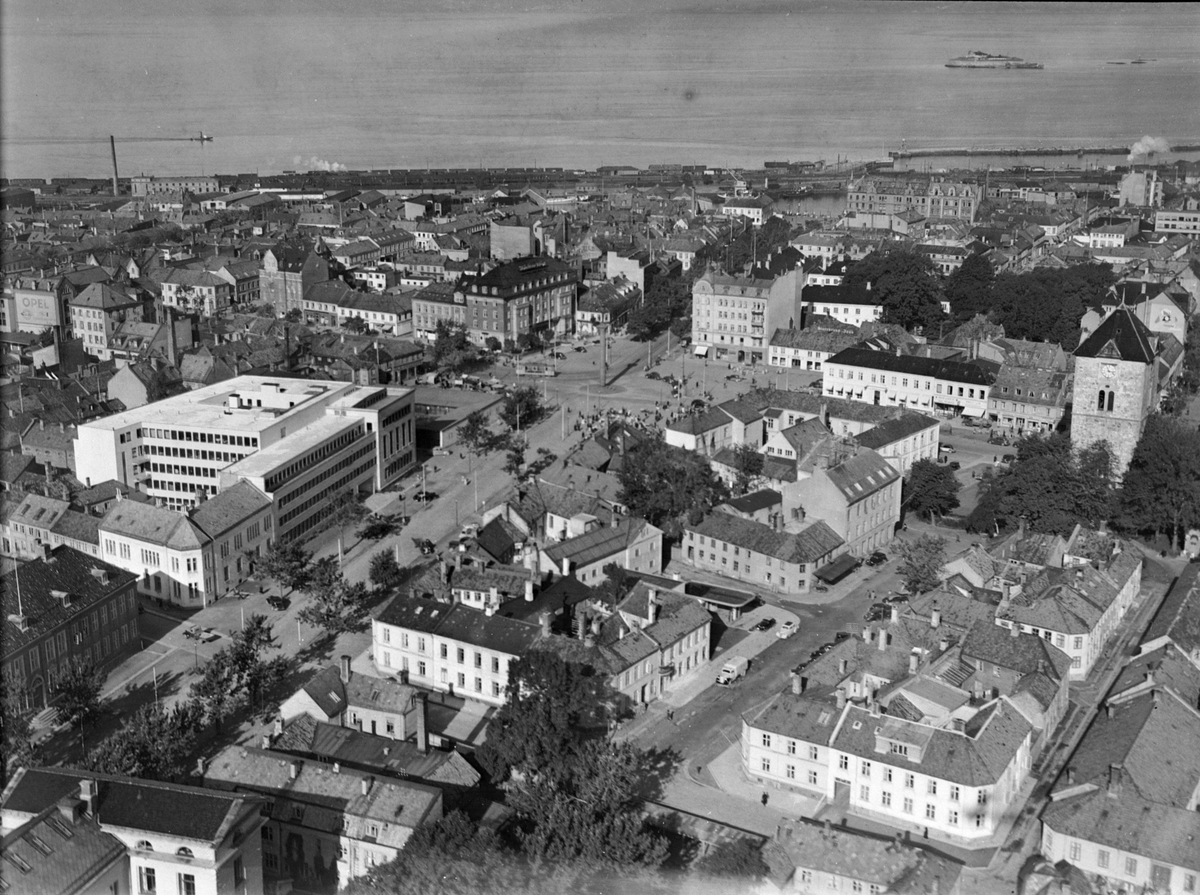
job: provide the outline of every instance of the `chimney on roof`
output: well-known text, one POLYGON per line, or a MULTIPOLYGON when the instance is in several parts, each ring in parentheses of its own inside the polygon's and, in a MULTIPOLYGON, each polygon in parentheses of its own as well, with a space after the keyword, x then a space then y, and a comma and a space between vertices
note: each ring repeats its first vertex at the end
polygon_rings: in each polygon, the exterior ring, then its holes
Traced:
POLYGON ((1068 766, 1066 769, 1066 780, 1068 785, 1070 786, 1075 784, 1075 770, 1073 766, 1068 766))
POLYGON ((837 708, 841 709, 845 707, 846 703, 846 696, 844 688, 838 688, 836 692, 837 708))
POLYGON ((878 641, 877 646, 880 651, 885 651, 889 642, 889 633, 886 627, 880 627, 878 634, 878 641))
POLYGON ((1107 790, 1109 795, 1116 797, 1121 794, 1123 772, 1122 765, 1118 763, 1110 763, 1109 768, 1108 785, 1107 790))
POLYGON ((868 698, 870 702, 870 714, 872 718, 877 719, 881 716, 881 708, 879 703, 869 696, 868 698))
POLYGON ((652 587, 648 589, 647 601, 648 607, 648 620, 651 625, 657 622, 660 608, 658 600, 658 594, 655 588, 652 587))
POLYGON ((489 602, 485 606, 485 615, 489 618, 493 617, 495 612, 495 608, 493 604, 489 602))
POLYGON ((415 695, 416 712, 416 744, 419 752, 424 753, 428 751, 427 714, 427 696, 422 692, 415 695))
POLYGON ((947 651, 949 647, 949 642, 946 637, 942 637, 939 641, 939 651, 943 653, 947 651))
POLYGON ((552 616, 550 612, 544 610, 539 615, 539 622, 541 626, 541 632, 542 636, 549 636, 551 632, 551 628, 552 616))
POLYGON ((891 610, 890 621, 893 623, 897 623, 899 620, 899 609, 898 604, 893 604, 891 610))
POLYGON ((85 807, 85 812, 88 816, 95 817, 96 813, 98 793, 98 781, 93 778, 84 778, 79 781, 79 797, 83 800, 85 807))
POLYGON ((1014 621, 1010 627, 1010 635, 1013 639, 1019 637, 1020 633, 1020 628, 1018 624, 1014 621))
POLYGON ((269 749, 271 744, 271 737, 268 733, 261 736, 261 748, 265 750, 269 749))
POLYGON ((941 621, 941 612, 936 603, 934 604, 931 612, 930 625, 931 629, 936 630, 940 627, 941 621))
POLYGON ((343 684, 348 684, 351 678, 351 657, 348 655, 340 655, 340 677, 343 684))
POLYGON ((290 763, 289 774, 290 779, 294 780, 297 778, 301 768, 302 763, 298 760, 294 760, 290 763))
POLYGON ((910 653, 908 671, 909 669, 909 674, 914 675, 917 673, 919 665, 919 658, 918 654, 914 652, 915 653, 910 653))
POLYGON ((1037 660, 1037 674, 1045 674, 1045 661, 1042 657, 1037 660))
POLYGON ((791 672, 790 676, 791 680, 791 690, 793 695, 801 695, 803 691, 803 686, 801 676, 795 672, 791 672))
POLYGON ((845 658, 841 658, 839 661, 839 674, 843 675, 847 673, 848 669, 848 660, 845 658))
POLYGON ((361 780, 361 793, 364 797, 369 794, 373 783, 373 776, 364 776, 361 780))

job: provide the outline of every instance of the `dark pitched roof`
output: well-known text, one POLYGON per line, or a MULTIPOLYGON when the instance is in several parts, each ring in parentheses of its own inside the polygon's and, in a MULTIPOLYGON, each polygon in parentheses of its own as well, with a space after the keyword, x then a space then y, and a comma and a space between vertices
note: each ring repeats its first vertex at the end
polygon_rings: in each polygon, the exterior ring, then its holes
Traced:
POLYGON ((1148 364, 1153 363, 1155 358, 1153 335, 1146 325, 1139 320, 1130 308, 1122 306, 1115 309, 1075 351, 1075 357, 1095 358, 1101 357, 1148 364))
POLYGON ((10 573, 2 578, 4 622, 3 637, 3 653, 7 655, 81 614, 99 600, 132 584, 137 576, 70 547, 60 546, 53 549, 50 562, 40 558, 21 565, 19 572, 10 573), (17 614, 17 598, 15 577, 18 573, 20 578, 21 608, 28 622, 28 629, 23 633, 9 617, 17 614), (53 591, 70 594, 69 605, 65 606, 53 591), (101 577, 100 573, 107 573, 107 584, 101 577))
POLYGON ((224 837, 230 822, 240 813, 248 797, 166 783, 57 768, 31 768, 18 773, 5 792, 4 809, 22 812, 37 812, 65 797, 78 795, 80 779, 95 779, 98 783, 97 816, 102 824, 214 843, 224 837))
POLYGON ((850 347, 828 358, 827 364, 838 364, 941 379, 969 384, 990 386, 995 381, 995 373, 987 370, 977 363, 909 355, 897 355, 891 352, 858 347, 850 347))
POLYGON ((777 532, 768 525, 721 512, 713 512, 696 524, 688 524, 685 529, 701 535, 722 540, 750 550, 789 562, 798 563, 815 562, 842 545, 844 541, 825 522, 817 522, 798 533, 777 532))
POLYGON ((914 411, 906 411, 895 417, 881 422, 870 429, 855 436, 856 441, 864 447, 876 450, 929 428, 939 426, 939 420, 914 411))
POLYGON ((772 489, 762 489, 743 496, 732 498, 726 502, 726 505, 740 512, 751 513, 782 503, 782 497, 781 493, 772 489))
POLYGON ((99 876, 105 869, 124 859, 127 849, 120 839, 102 830, 94 818, 83 818, 73 821, 60 815, 58 806, 52 804, 37 816, 4 835, 1 847, 12 869, 5 867, 6 890, 19 883, 19 891, 25 895, 59 895, 83 891, 88 882, 99 876))
POLYGON ((1043 671, 1061 680, 1070 673, 1071 658, 1040 636, 1032 634, 1020 634, 1013 636, 1011 630, 983 619, 973 625, 962 642, 961 650, 964 659, 977 659, 1027 675, 1043 671))
POLYGON ((1183 570, 1160 606, 1142 639, 1142 643, 1151 643, 1161 638, 1166 638, 1173 642, 1182 650, 1190 654, 1200 652, 1200 564, 1190 563, 1183 570))

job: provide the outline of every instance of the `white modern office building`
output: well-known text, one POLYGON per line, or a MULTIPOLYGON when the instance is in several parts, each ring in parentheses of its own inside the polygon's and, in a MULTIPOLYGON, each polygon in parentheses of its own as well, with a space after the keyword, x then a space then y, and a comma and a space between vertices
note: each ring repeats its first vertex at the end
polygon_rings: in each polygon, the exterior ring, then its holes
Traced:
POLYGON ((413 389, 261 376, 243 376, 80 425, 76 442, 78 477, 89 485, 113 479, 139 489, 169 509, 186 509, 197 505, 200 495, 211 496, 241 481, 249 482, 269 497, 275 510, 275 536, 283 541, 303 534, 317 524, 331 499, 349 488, 372 492, 388 487, 415 465, 413 389))

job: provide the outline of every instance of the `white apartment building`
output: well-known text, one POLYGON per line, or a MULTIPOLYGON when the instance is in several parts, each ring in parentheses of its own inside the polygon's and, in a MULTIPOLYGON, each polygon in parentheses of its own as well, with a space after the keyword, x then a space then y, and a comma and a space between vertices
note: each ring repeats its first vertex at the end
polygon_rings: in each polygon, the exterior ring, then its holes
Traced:
POLYGON ((1169 234, 1183 234, 1194 238, 1200 235, 1200 209, 1184 210, 1164 210, 1160 209, 1155 212, 1155 232, 1169 234))
POLYGON ((113 479, 138 488, 172 510, 195 506, 201 494, 210 496, 243 480, 251 483, 273 500, 277 537, 286 540, 313 528, 332 499, 348 488, 378 490, 392 483, 415 465, 413 391, 407 388, 365 387, 343 382, 243 376, 80 425, 76 443, 77 475, 87 484, 113 479))
POLYGON ((792 693, 784 693, 757 714, 743 717, 742 754, 745 772, 757 780, 846 804, 853 813, 902 829, 927 831, 935 837, 960 842, 980 841, 996 834, 1006 811, 1012 806, 1030 767, 1033 727, 1005 696, 977 709, 961 710, 935 723, 929 719, 919 722, 882 714, 877 702, 869 708, 846 700, 844 696, 820 699, 799 695, 796 683, 792 693))
POLYGON ((883 311, 883 304, 877 293, 873 293, 869 283, 862 287, 850 287, 842 285, 809 285, 804 288, 804 301, 809 314, 825 315, 847 324, 856 326, 881 319, 883 311))
POLYGON ((182 512, 120 499, 100 522, 101 559, 138 575, 138 589, 142 594, 188 608, 202 607, 235 588, 249 576, 254 559, 265 551, 273 536, 273 507, 271 501, 251 484, 239 482, 196 507, 182 512))
POLYGON ((958 416, 982 417, 987 413, 989 390, 996 376, 974 363, 895 353, 852 346, 827 359, 824 365, 824 394, 882 406, 901 406, 939 416, 958 416))
POLYGON ((796 269, 772 280, 742 278, 707 272, 694 283, 693 290, 693 342, 695 355, 720 360, 757 363, 765 362, 769 354, 769 339, 778 328, 791 329, 800 324, 803 271, 796 269))

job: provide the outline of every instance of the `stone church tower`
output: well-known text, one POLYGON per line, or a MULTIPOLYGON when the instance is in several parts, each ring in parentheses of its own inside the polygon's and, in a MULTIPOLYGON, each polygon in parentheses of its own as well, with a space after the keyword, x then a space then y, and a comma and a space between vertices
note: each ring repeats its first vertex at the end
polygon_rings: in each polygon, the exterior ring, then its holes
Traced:
POLYGON ((1122 477, 1129 464, 1148 415, 1157 407, 1159 396, 1157 386, 1157 337, 1122 303, 1075 350, 1075 372, 1070 434, 1073 447, 1078 450, 1103 440, 1108 441, 1114 457, 1116 474, 1122 477))

